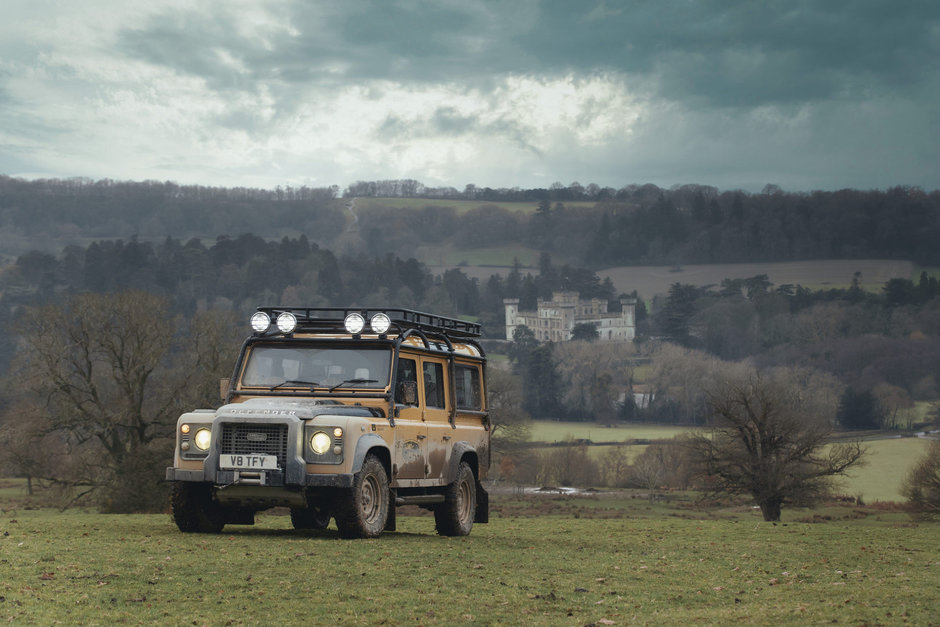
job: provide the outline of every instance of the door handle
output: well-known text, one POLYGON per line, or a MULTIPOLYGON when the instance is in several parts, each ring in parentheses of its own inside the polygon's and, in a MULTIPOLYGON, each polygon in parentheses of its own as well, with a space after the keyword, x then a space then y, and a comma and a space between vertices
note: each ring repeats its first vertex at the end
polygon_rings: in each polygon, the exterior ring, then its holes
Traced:
POLYGON ((449 435, 444 435, 443 438, 444 441, 448 441, 453 438, 449 435))
POLYGON ((426 439, 427 436, 422 434, 417 435, 417 437, 418 440, 422 440, 426 439))

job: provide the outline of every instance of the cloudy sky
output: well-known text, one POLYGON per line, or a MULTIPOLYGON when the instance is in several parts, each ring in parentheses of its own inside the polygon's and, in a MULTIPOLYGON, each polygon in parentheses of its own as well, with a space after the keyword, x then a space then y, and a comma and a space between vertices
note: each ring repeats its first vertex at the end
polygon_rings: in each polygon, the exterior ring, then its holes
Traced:
POLYGON ((935 0, 567 0, 404 0, 400 1, 240 0, 4 0, 0 40, 0 174, 22 177, 150 179, 223 186, 346 185, 357 180, 414 178, 433 186, 546 187, 557 181, 617 187, 632 183, 696 183, 757 191, 770 182, 788 191, 845 188, 873 189, 901 184, 940 189, 940 3, 935 0))

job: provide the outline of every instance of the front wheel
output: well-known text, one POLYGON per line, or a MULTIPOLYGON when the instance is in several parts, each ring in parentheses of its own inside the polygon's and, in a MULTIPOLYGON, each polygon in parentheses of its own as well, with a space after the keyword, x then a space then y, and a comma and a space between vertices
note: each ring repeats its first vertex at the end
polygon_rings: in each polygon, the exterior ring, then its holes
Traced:
POLYGON ((173 483, 171 495, 171 505, 173 518, 181 532, 217 533, 224 527, 225 519, 221 507, 211 499, 210 485, 203 483, 177 482, 173 483))
POLYGON ((385 468, 378 458, 371 454, 366 457, 361 469, 355 476, 353 487, 340 497, 334 516, 341 538, 366 538, 379 536, 385 528, 389 513, 390 503, 389 481, 385 468))
POLYGON ((434 511, 437 532, 441 535, 448 536, 465 536, 469 534, 472 528, 476 511, 476 483, 473 471, 466 462, 460 462, 455 481, 447 485, 444 493, 445 501, 436 507, 434 511))

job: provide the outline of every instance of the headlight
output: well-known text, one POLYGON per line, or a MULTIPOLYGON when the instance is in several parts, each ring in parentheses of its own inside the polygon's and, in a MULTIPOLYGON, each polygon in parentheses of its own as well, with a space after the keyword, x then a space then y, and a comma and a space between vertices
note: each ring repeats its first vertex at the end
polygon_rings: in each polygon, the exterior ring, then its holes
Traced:
POLYGON ((211 442, 211 431, 207 428, 199 428, 194 435, 193 441, 197 449, 204 451, 208 450, 211 442))
POLYGON ((271 322, 270 317, 264 312, 259 311, 253 314, 250 319, 250 323, 253 330, 257 333, 262 333, 268 330, 271 322))
POLYGON ((316 454, 321 455, 328 451, 332 443, 331 438, 325 432, 319 431, 314 433, 310 441, 311 448, 316 454))
POLYGON ((344 325, 347 332, 353 335, 357 335, 361 333, 365 325, 365 321, 362 315, 358 313, 349 313, 344 320, 344 325))
POLYGON ((285 334, 291 333, 296 329, 297 323, 296 317, 291 312, 282 312, 277 319, 278 330, 285 334))
POLYGON ((378 313, 373 315, 370 321, 371 330, 377 334, 381 335, 386 333, 390 327, 391 322, 389 316, 384 313, 378 313))

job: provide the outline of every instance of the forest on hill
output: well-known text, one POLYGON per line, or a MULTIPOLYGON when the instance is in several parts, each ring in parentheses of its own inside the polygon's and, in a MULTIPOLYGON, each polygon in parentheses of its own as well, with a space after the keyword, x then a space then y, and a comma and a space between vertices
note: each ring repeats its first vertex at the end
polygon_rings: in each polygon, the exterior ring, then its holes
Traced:
MULTIPOLYGON (((205 311, 231 312, 245 318, 256 306, 276 303, 309 306, 387 305, 478 318, 488 339, 505 338, 503 298, 518 298, 524 310, 558 290, 576 290, 582 297, 608 300, 615 311, 623 294, 595 272, 603 264, 690 261, 881 257, 940 265, 940 193, 911 188, 800 194, 769 188, 759 195, 690 185, 664 190, 651 185, 610 189, 558 185, 546 190, 431 190, 398 181, 351 185, 340 197, 340 188, 259 190, 186 187, 157 182, 29 181, 0 177, 0 221, 4 240, 44 242, 43 247, 12 255, 0 269, 0 323, 8 329, 35 307, 60 305, 78 294, 142 291, 167 299, 170 313, 188 318, 205 311), (466 248, 512 242, 540 250, 539 266, 475 279, 455 267, 436 274, 413 252, 429 241, 466 248), (380 199, 351 214, 352 198, 374 194, 397 200, 384 208, 380 199), (421 201, 412 210, 400 204, 404 194, 421 201), (529 203, 526 211, 508 203, 529 203), (446 203, 461 199, 460 210, 446 203)), ((897 277, 881 285, 866 285, 859 275, 851 286, 816 291, 794 284, 774 285, 763 274, 701 287, 678 281, 653 302, 638 301, 636 343, 628 347, 517 346, 512 360, 527 396, 524 409, 536 416, 575 419, 638 419, 693 423, 702 420, 701 396, 687 370, 702 359, 749 360, 768 366, 796 364, 832 376, 834 396, 859 393, 867 403, 877 391, 883 425, 888 407, 894 411, 940 398, 940 289, 935 275, 924 271, 916 277, 897 277), (657 401, 643 408, 620 402, 638 389, 655 390, 657 401)), ((6 371, 18 344, 14 333, 0 337, 0 371, 6 371)))
POLYGON ((358 182, 341 191, 339 187, 258 189, 182 186, 168 182, 121 182, 80 179, 27 181, 0 175, 0 257, 14 257, 33 249, 57 255, 68 244, 86 245, 96 239, 136 239, 157 242, 168 236, 182 240, 236 237, 247 232, 267 240, 304 235, 309 241, 338 254, 396 255, 407 258, 428 244, 457 249, 518 245, 544 252, 565 263, 591 269, 614 266, 868 258, 907 259, 924 266, 940 265, 940 193, 909 187, 862 191, 786 192, 772 185, 757 194, 698 185, 683 185, 665 189, 652 185, 629 185, 618 189, 557 183, 546 189, 428 188, 413 180, 358 182), (378 200, 352 214, 347 205, 356 197, 396 199, 385 206, 378 200), (470 210, 456 210, 451 202, 475 203, 470 210), (531 211, 518 211, 519 202, 531 206, 531 211), (415 199, 415 208, 407 209, 407 198, 415 199))

